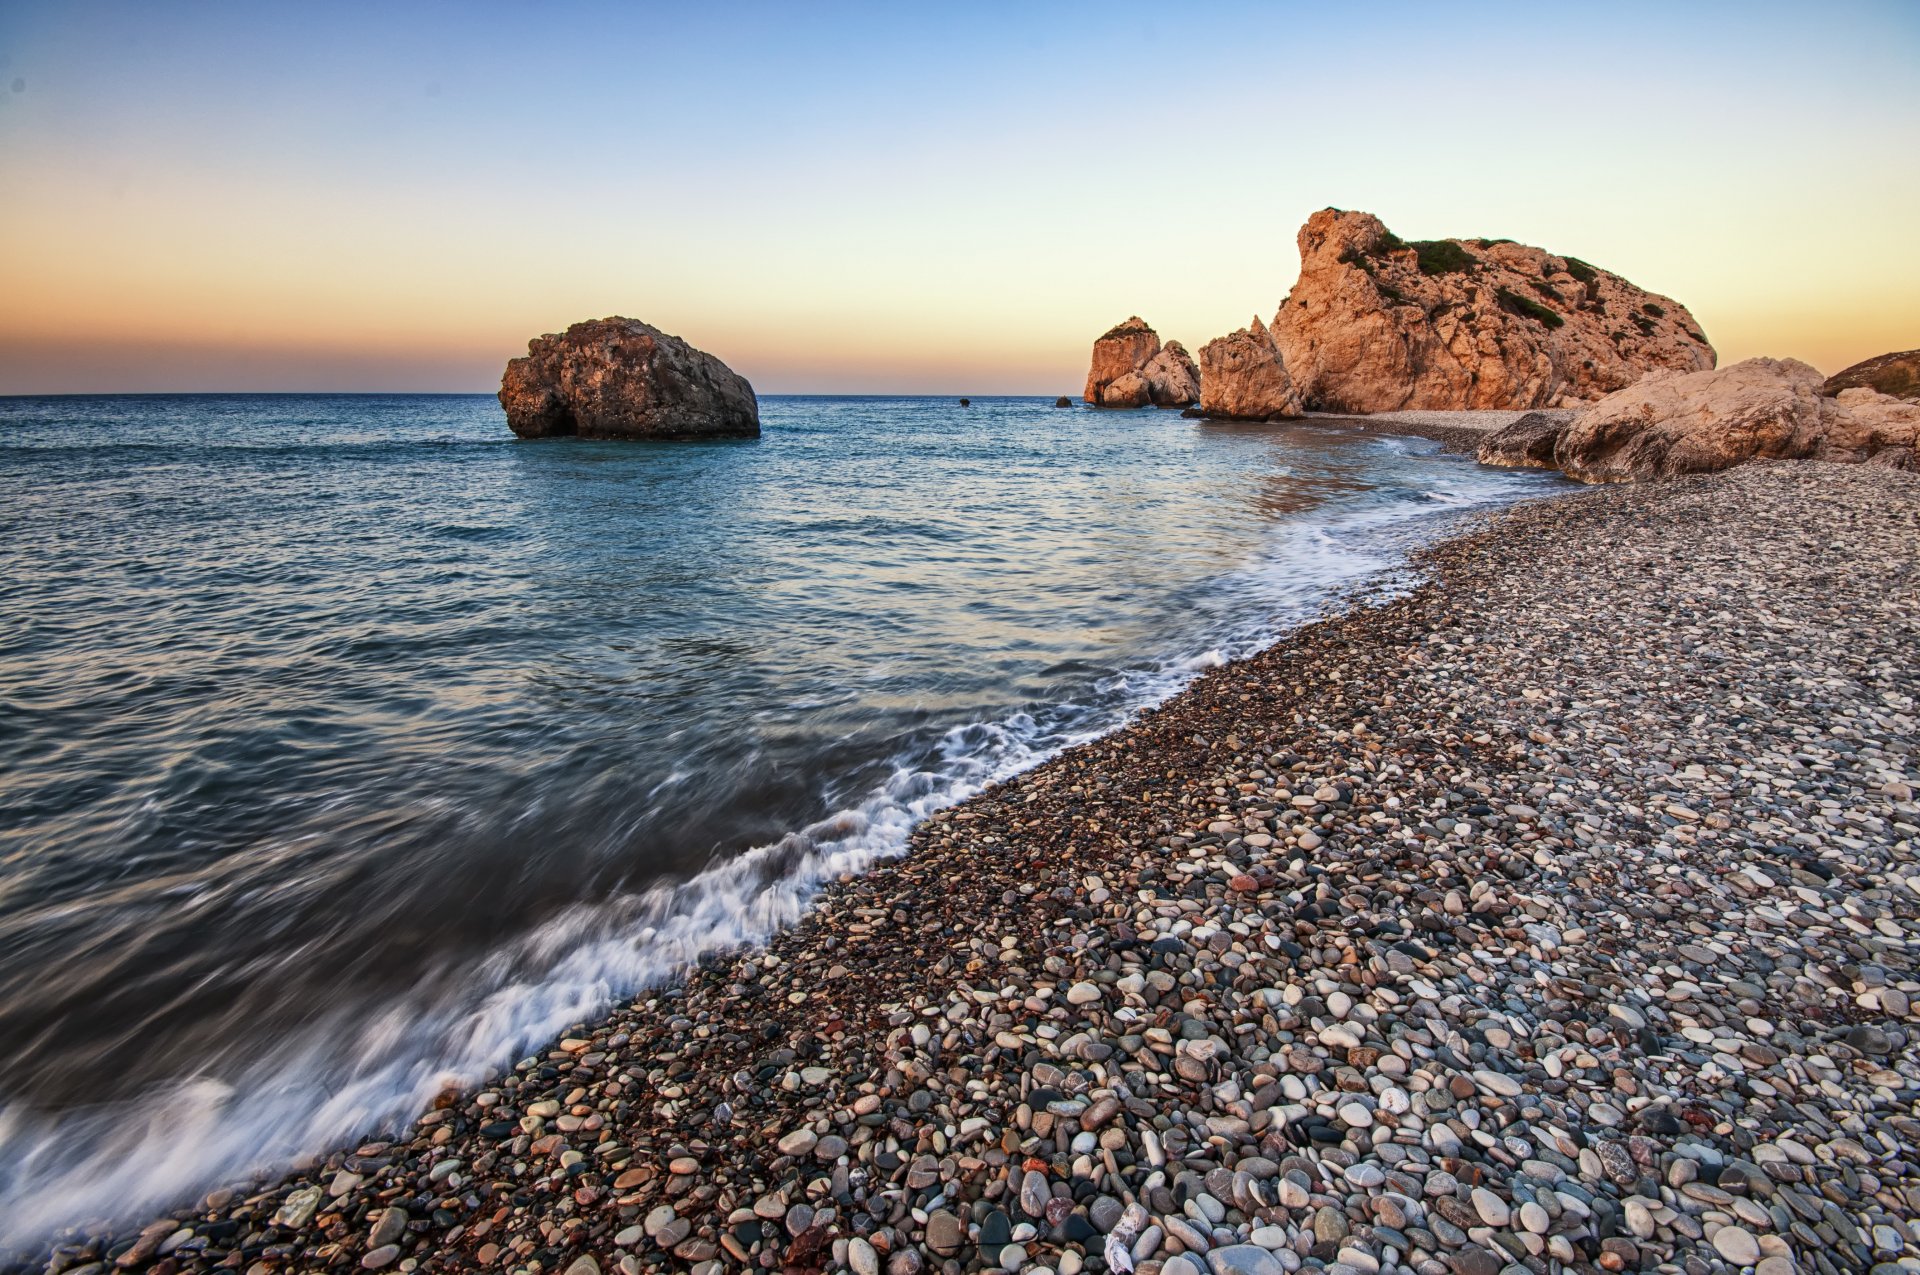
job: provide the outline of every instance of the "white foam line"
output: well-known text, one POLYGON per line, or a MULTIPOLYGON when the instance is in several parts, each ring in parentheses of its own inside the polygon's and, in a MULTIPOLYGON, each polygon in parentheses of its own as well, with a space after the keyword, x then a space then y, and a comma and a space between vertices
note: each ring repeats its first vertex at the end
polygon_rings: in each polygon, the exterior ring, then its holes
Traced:
MULTIPOLYGON (((1410 501, 1310 526, 1293 525, 1258 567, 1221 583, 1230 597, 1245 587, 1288 613, 1215 636, 1200 654, 1167 660, 1137 679, 1118 674, 1099 689, 1115 697, 1109 708, 1059 704, 1044 723, 1028 713, 950 729, 937 743, 931 768, 901 758, 890 777, 857 805, 778 841, 715 864, 690 880, 570 908, 442 985, 482 991, 454 1007, 397 1003, 350 1019, 337 1015, 231 1078, 197 1077, 125 1102, 52 1114, 0 1107, 0 1249, 26 1252, 72 1228, 97 1229, 142 1221, 214 1185, 283 1171, 301 1159, 407 1123, 449 1086, 478 1084, 571 1026, 683 971, 708 952, 758 944, 802 917, 826 882, 902 853, 913 824, 1069 747, 1108 734, 1143 709, 1168 699, 1201 672, 1266 647, 1344 587, 1383 575, 1401 556, 1343 543, 1351 534, 1427 516, 1434 506, 1410 501)), ((1426 495, 1452 508, 1505 501, 1510 487, 1426 495)))

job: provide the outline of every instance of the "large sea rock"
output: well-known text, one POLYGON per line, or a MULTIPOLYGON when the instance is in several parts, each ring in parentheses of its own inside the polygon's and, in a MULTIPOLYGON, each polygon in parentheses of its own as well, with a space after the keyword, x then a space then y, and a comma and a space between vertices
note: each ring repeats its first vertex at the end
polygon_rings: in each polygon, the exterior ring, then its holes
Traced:
POLYGON ((715 357, 636 319, 612 317, 574 324, 563 333, 543 335, 529 342, 529 354, 508 362, 498 396, 514 434, 528 438, 574 435, 591 438, 646 439, 686 439, 759 436, 757 399, 749 382, 715 357))
POLYGON ((1177 340, 1162 344, 1156 332, 1136 315, 1103 334, 1094 344, 1084 399, 1099 407, 1134 408, 1145 406, 1186 407, 1200 398, 1200 375, 1190 355, 1177 340))
POLYGON ((1248 327, 1211 341, 1201 348, 1200 414, 1219 419, 1258 420, 1297 417, 1302 414, 1301 397, 1267 328, 1256 315, 1248 327))
POLYGON ((1716 355, 1685 306, 1585 262, 1516 243, 1475 239, 1404 243, 1371 214, 1329 209, 1314 213, 1298 233, 1301 275, 1271 323, 1271 336, 1307 409, 1361 413, 1398 410, 1523 409, 1575 406, 1624 388, 1653 371, 1694 372, 1714 368, 1716 355))
POLYGON ((1864 387, 1847 388, 1832 398, 1823 393, 1821 373, 1796 359, 1753 358, 1723 369, 1688 373, 1655 373, 1580 410, 1563 425, 1531 415, 1490 436, 1480 447, 1479 460, 1488 464, 1558 468, 1569 476, 1588 483, 1628 481, 1723 470, 1753 459, 1812 459, 1914 468, 1916 440, 1920 440, 1920 406, 1864 387))

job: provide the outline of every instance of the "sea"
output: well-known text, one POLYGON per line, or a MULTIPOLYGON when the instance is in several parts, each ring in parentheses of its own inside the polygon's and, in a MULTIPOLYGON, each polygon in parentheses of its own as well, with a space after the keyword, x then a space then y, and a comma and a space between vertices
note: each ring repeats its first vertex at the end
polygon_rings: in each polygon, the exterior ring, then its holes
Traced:
POLYGON ((1473 511, 1552 490, 1556 477, 1483 468, 1427 442, 1308 423, 1235 425, 1005 398, 764 397, 758 440, 654 443, 514 439, 492 396, 224 395, 0 398, 0 1249, 42 1244, 71 1228, 126 1223, 409 1120, 448 1085, 473 1084, 702 956, 756 942, 802 914, 823 882, 902 852, 913 823, 1161 702, 1205 669, 1248 654, 1328 609, 1410 586, 1409 552, 1473 511))

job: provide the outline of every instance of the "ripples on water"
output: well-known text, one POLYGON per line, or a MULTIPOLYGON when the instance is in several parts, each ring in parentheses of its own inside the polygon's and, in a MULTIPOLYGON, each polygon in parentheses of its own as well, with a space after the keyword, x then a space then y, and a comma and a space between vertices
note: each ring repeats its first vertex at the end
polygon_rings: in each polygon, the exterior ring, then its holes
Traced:
POLYGON ((135 1217, 187 1193, 410 1116, 450 1080, 475 1080, 706 949, 752 940, 799 915, 820 880, 899 850, 911 822, 1163 698, 1204 665, 1254 649, 1343 590, 1387 570, 1434 512, 1511 499, 1551 481, 1439 456, 1434 445, 1316 428, 1199 426, 1166 412, 1057 411, 1044 400, 765 399, 760 441, 653 445, 511 439, 490 397, 211 397, 0 400, 0 1242, 24 1243, 91 1216, 135 1217))

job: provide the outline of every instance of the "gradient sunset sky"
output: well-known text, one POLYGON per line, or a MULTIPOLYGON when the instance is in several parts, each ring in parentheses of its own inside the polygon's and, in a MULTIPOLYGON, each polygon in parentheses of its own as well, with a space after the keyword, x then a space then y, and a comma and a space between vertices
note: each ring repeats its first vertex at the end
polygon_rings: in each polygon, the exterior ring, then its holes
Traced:
POLYGON ((1190 347, 1273 311, 1297 272, 1296 227, 1323 205, 1369 209, 1404 237, 1503 236, 1585 258, 1689 305, 1726 362, 1760 353, 1804 358, 1825 371, 1920 340, 1920 3, 1487 5, 1177 4, 221 4, 5 0, 0 13, 0 393, 174 390, 490 390, 530 336, 610 313, 639 316, 724 358, 764 392, 1077 393, 1093 336, 1134 312, 1190 347))

